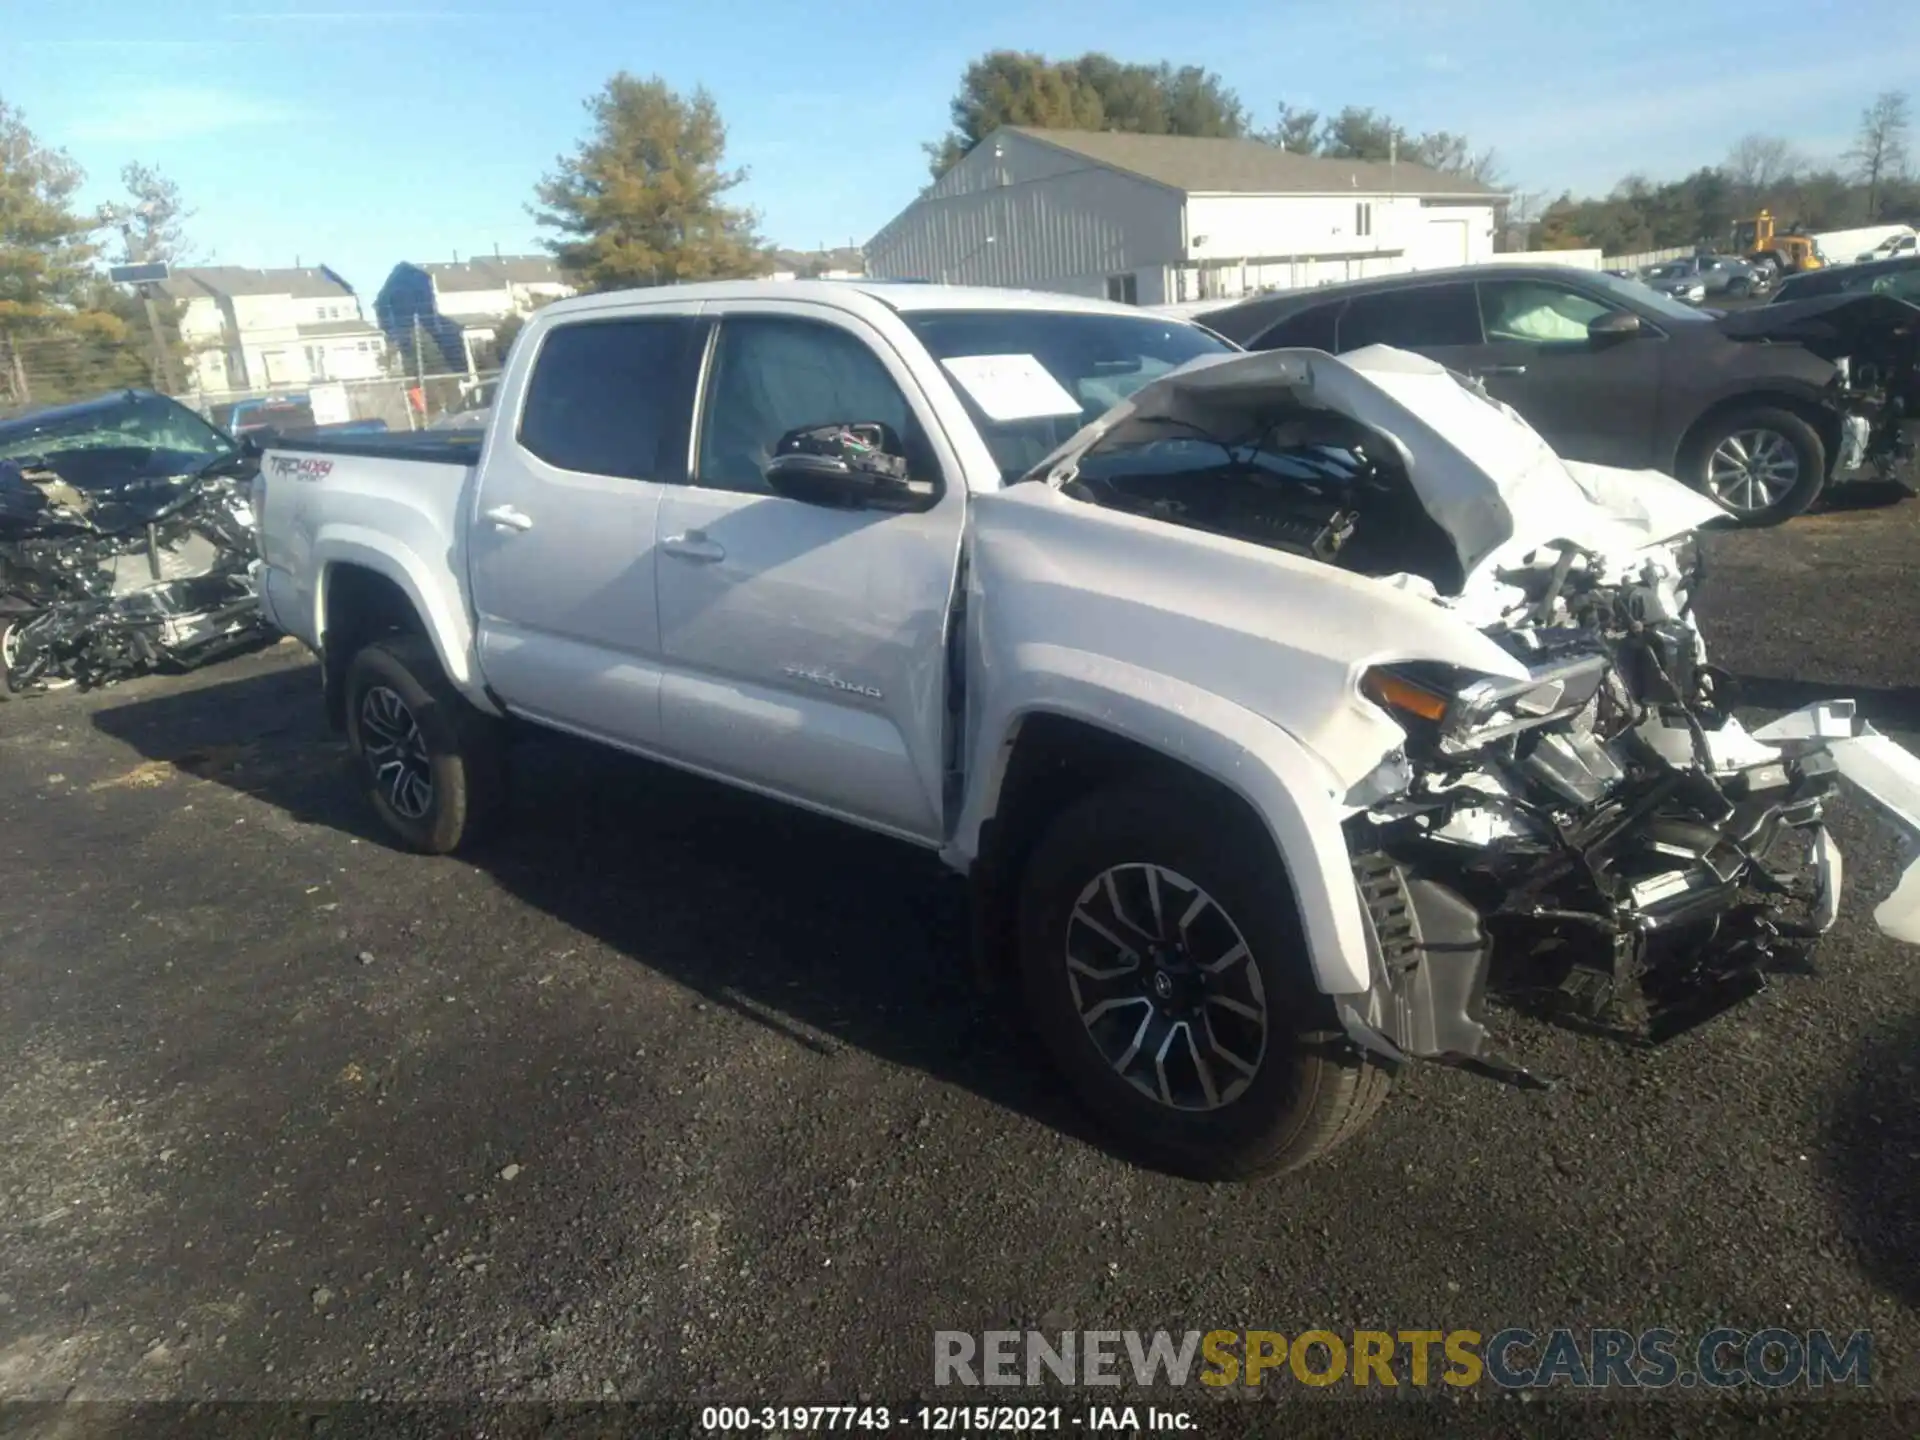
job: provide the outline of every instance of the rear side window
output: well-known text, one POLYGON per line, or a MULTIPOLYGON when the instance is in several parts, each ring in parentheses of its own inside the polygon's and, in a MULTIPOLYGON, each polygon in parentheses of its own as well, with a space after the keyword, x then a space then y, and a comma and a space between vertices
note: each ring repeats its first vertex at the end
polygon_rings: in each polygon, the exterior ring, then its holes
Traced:
POLYGON ((685 432, 689 417, 696 322, 688 316, 575 322, 552 330, 542 343, 524 402, 518 431, 520 444, 544 462, 563 469, 612 477, 685 482, 685 432))
POLYGON ((1475 295, 1472 285, 1440 285, 1381 292, 1356 298, 1349 305, 1339 325, 1339 343, 1341 350, 1353 350, 1377 343, 1408 349, 1479 345, 1482 339, 1475 295))
POLYGON ((1338 303, 1311 308, 1287 317, 1262 334, 1252 348, 1262 350, 1289 348, 1312 348, 1332 353, 1337 349, 1337 324, 1342 306, 1338 303))

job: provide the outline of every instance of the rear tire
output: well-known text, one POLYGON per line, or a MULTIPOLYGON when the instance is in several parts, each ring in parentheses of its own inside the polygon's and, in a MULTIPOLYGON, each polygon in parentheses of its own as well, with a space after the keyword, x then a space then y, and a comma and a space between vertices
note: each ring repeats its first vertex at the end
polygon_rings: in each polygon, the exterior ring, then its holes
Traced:
POLYGON ((500 804, 504 790, 502 750, 495 722, 467 702, 447 679, 428 640, 419 636, 400 636, 374 642, 356 653, 348 665, 345 687, 348 739, 363 789, 387 829, 407 848, 425 854, 449 854, 477 839, 500 804))
POLYGON ((1823 440, 1810 424, 1791 411, 1760 403, 1732 409, 1704 423, 1686 443, 1680 465, 1680 479, 1723 505, 1731 522, 1749 528, 1773 526, 1804 513, 1820 496, 1826 481, 1827 457, 1823 440))
POLYGON ((1059 815, 1038 842, 1024 876, 1019 914, 1019 956, 1025 1002, 1037 1034, 1071 1088, 1124 1148, 1177 1173, 1203 1179, 1235 1179, 1299 1168, 1360 1132, 1386 1095, 1390 1074, 1347 1044, 1328 999, 1317 990, 1294 904, 1264 827, 1202 783, 1156 778, 1124 781, 1087 796, 1059 815))

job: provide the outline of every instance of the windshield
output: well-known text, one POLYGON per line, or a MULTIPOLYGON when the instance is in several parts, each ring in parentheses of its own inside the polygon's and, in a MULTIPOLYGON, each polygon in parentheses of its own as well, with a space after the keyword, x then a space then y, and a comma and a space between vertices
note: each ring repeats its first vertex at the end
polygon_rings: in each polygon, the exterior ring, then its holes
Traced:
POLYGON ((1235 347, 1199 327, 1169 319, 1090 313, 1011 310, 909 313, 902 318, 947 370, 1006 481, 1017 480, 1079 429, 1160 376, 1199 356, 1234 352, 1235 347), (991 357, 994 365, 964 363, 968 357, 991 357), (993 418, 1025 411, 1024 418, 993 418))
POLYGON ((1644 312, 1650 312, 1662 319, 1682 323, 1711 323, 1712 317, 1637 281, 1623 280, 1600 271, 1583 278, 1599 289, 1644 312))
POLYGON ((0 425, 0 458, 47 457, 72 451, 129 448, 158 452, 170 459, 177 457, 176 470, 191 469, 234 452, 234 443, 194 412, 164 396, 130 393, 112 401, 86 407, 79 411, 27 417, 0 425))

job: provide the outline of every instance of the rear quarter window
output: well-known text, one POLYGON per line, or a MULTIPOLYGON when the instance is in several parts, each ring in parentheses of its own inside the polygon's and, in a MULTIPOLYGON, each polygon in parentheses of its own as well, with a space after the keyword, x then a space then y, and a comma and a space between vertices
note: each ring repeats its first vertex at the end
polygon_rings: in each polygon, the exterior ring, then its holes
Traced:
POLYGON ((1475 291, 1471 284, 1447 284, 1388 290, 1358 297, 1350 302, 1340 322, 1338 339, 1341 350, 1353 350, 1376 344, 1414 350, 1482 344, 1482 331, 1475 291))
POLYGON ((1262 334, 1251 348, 1261 350, 1289 348, 1307 348, 1333 352, 1337 347, 1338 321, 1345 302, 1339 302, 1310 308, 1286 317, 1262 334))
POLYGON ((520 415, 518 441, 531 454, 560 469, 619 478, 685 481, 686 432, 690 421, 692 381, 699 323, 691 317, 667 316, 571 322, 551 330, 540 345, 520 415))

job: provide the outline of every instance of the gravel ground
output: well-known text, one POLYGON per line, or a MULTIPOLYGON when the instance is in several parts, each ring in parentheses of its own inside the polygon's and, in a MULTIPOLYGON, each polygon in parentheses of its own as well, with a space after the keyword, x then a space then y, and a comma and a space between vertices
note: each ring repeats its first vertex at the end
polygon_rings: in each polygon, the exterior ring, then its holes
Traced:
MULTIPOLYGON (((1788 976, 1744 1009, 1651 1055, 1502 1017, 1504 1050, 1566 1084, 1542 1097, 1437 1069, 1407 1076, 1375 1127, 1329 1162, 1289 1180, 1210 1188, 1130 1167, 1105 1152, 1033 1057, 966 988, 962 897, 934 864, 894 844, 621 758, 543 741, 525 757, 510 831, 470 863, 391 851, 343 783, 343 746, 323 727, 315 667, 286 644, 205 673, 0 705, 0 1399, 861 1401, 930 1396, 933 1330, 1668 1327, 1693 1338, 1715 1325, 1873 1331, 1875 1399, 1920 1397, 1916 1181, 1920 1181, 1920 956, 1877 935, 1866 915, 1897 873, 1895 845, 1858 806, 1836 811, 1853 895, 1812 976, 1788 976)), ((1717 537, 1706 619, 1717 660, 1745 678, 1753 716, 1843 692, 1908 743, 1920 743, 1918 504, 1837 509, 1771 532, 1717 537)), ((1178 1396, 1226 1434, 1252 1412, 1188 1390, 1178 1396)), ((1913 1434, 1878 1406, 1854 1404, 1848 1422, 1913 1434)))

